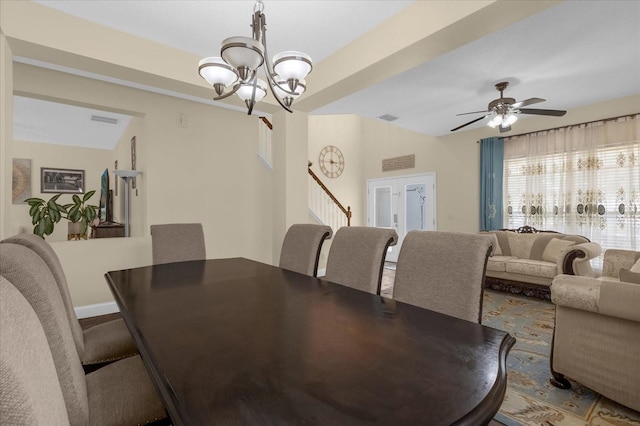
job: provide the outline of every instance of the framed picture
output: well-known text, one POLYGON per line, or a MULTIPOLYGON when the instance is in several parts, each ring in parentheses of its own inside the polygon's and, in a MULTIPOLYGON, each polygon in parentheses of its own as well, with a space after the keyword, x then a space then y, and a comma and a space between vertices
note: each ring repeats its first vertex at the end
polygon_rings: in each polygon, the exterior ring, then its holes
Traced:
POLYGON ((53 168, 42 168, 41 169, 41 193, 84 193, 84 170, 61 169, 53 168))
POLYGON ((24 204, 26 199, 31 197, 31 183, 32 179, 31 172, 31 159, 25 159, 13 158, 12 181, 12 204, 24 204))

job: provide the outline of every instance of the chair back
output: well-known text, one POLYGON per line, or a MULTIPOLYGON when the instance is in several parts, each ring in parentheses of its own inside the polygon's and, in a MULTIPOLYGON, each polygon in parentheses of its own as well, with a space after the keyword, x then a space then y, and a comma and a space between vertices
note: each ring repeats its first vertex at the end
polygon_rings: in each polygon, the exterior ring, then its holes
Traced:
POLYGON ((4 424, 21 425, 68 425, 69 421, 63 396, 51 352, 41 324, 33 309, 19 291, 4 277, 0 277, 0 379, 0 418, 4 424))
POLYGON ((380 290, 385 259, 388 247, 397 244, 397 233, 393 229, 369 227, 342 227, 335 234, 328 257, 326 271, 326 280, 375 294, 380 294, 380 290))
POLYGON ((75 312, 69 290, 67 279, 60 261, 50 244, 38 235, 25 233, 19 233, 2 241, 2 243, 10 243, 22 245, 32 250, 42 258, 49 268, 54 277, 62 298, 75 343, 81 359, 84 357, 85 350, 84 345, 83 333, 75 312))
POLYGON ((150 226, 152 241, 152 254, 153 264, 159 264, 206 259, 206 249, 202 223, 176 223, 174 224, 159 224, 150 226))
POLYGON ((477 323, 481 322, 483 287, 484 279, 488 257, 493 247, 492 237, 484 235, 448 232, 420 231, 411 231, 406 236, 399 254, 393 292, 393 299, 477 323))
POLYGON ((317 272, 321 249, 325 239, 331 238, 332 234, 332 230, 329 226, 316 224, 294 224, 288 230, 284 239, 281 251, 279 267, 310 276, 317 276, 317 272))
POLYGON ((61 295, 55 283, 55 279, 44 261, 32 250, 24 246, 10 243, 2 243, 0 247, 0 274, 15 286, 29 303, 35 312, 41 324, 48 342, 60 384, 69 420, 71 425, 87 425, 89 416, 88 399, 86 380, 77 349, 75 345, 61 295))

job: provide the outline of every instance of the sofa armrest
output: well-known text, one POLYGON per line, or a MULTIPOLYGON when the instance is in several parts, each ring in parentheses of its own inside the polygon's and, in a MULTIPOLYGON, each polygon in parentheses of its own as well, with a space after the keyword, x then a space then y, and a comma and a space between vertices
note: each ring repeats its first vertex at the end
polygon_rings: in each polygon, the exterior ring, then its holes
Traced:
POLYGON ((551 292, 551 302, 558 306, 564 306, 586 311, 599 313, 599 304, 600 292, 602 281, 595 278, 562 274, 556 276, 553 280, 550 288, 551 292))
POLYGON ((562 274, 585 276, 586 277, 596 277, 591 267, 590 260, 599 256, 602 252, 602 247, 597 243, 591 242, 570 246, 564 251, 563 255, 558 258, 558 272, 562 274))
POLYGON ((555 305, 569 307, 575 309, 592 312, 633 321, 640 322, 640 284, 602 280, 594 278, 568 275, 559 275, 554 278, 551 287, 551 300, 555 305))

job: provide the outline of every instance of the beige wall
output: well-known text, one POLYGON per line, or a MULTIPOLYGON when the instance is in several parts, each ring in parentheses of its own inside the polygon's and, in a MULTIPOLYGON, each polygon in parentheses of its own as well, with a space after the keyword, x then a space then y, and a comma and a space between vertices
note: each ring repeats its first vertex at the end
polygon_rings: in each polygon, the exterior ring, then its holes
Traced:
MULTIPOLYGON (((12 54, 11 50, 3 33, 0 30, 0 192, 3 196, 0 196, 0 236, 6 235, 10 232, 11 226, 11 197, 4 194, 11 194, 12 184, 11 158, 13 157, 12 151, 13 129, 13 77, 12 54)), ((3 9, 1 3, 0 5, 0 13, 3 9)))
MULTIPOLYGON (((310 116, 309 157, 314 164, 312 168, 329 188, 343 202, 352 206, 354 213, 354 224, 366 224, 366 179, 435 172, 437 189, 437 229, 445 231, 477 232, 479 228, 479 139, 495 135, 495 131, 487 127, 440 137, 431 137, 395 127, 391 124, 350 115, 334 116, 310 116), (329 144, 338 146, 345 156, 345 172, 337 179, 323 178, 317 164, 317 157, 322 147, 329 144), (381 159, 410 154, 416 154, 416 168, 390 172, 381 172, 381 159)), ((569 110, 565 117, 529 117, 521 119, 510 133, 503 136, 541 130, 640 112, 640 96, 632 96, 569 110)))
POLYGON ((363 212, 363 206, 366 201, 365 187, 363 183, 363 170, 367 161, 364 157, 364 153, 369 149, 370 145, 363 135, 362 118, 354 115, 335 115, 331 116, 309 116, 309 143, 308 160, 312 162, 312 170, 332 192, 345 207, 350 206, 353 214, 351 225, 356 226, 366 225, 366 212, 363 212), (345 167, 343 173, 337 178, 326 177, 322 172, 319 165, 319 154, 326 145, 332 145, 340 148, 345 160, 345 167))
MULTIPOLYGON (((47 152, 45 157, 27 149, 19 151, 22 158, 33 155, 35 168, 44 161, 50 166, 66 164, 66 158, 85 155, 93 158, 82 164, 73 159, 73 166, 87 171, 88 179, 98 179, 104 168, 112 169, 114 158, 119 158, 120 168, 129 168, 130 137, 136 135, 138 151, 138 169, 143 172, 138 183, 138 197, 132 192, 131 212, 142 224, 131 232, 135 238, 53 243, 69 276, 72 297, 75 305, 87 305, 111 300, 102 275, 108 270, 150 264, 150 242, 148 226, 155 223, 182 222, 203 222, 208 258, 241 256, 271 263, 273 259, 273 240, 282 238, 272 233, 272 214, 261 214, 266 205, 271 207, 274 193, 273 174, 257 158, 258 119, 246 114, 16 63, 14 91, 50 99, 62 99, 66 102, 99 107, 108 110, 128 111, 136 115, 114 153, 78 152, 70 155, 64 147, 54 154, 47 152), (188 127, 180 127, 180 115, 188 116, 188 127)), ((123 189, 120 185, 118 204, 122 201, 123 189)), ((4 159, 2 168, 10 166, 10 160, 4 159)), ((3 200, 11 196, 3 191, 3 200)))
MULTIPOLYGON (((88 202, 98 206, 100 194, 100 177, 105 168, 111 167, 113 152, 108 150, 76 147, 24 141, 14 141, 13 148, 13 158, 31 159, 31 187, 32 197, 38 197, 47 200, 57 194, 47 193, 40 193, 40 167, 54 168, 77 169, 85 171, 85 191, 96 190, 96 194, 88 202)), ((11 205, 11 221, 10 234, 21 232, 32 232, 31 218, 29 214, 29 206, 25 203, 11 205)), ((65 241, 67 237, 67 220, 64 219, 56 225, 53 233, 45 238, 49 241, 65 241)), ((58 200, 58 204, 67 204, 72 202, 72 194, 63 194, 58 200)))

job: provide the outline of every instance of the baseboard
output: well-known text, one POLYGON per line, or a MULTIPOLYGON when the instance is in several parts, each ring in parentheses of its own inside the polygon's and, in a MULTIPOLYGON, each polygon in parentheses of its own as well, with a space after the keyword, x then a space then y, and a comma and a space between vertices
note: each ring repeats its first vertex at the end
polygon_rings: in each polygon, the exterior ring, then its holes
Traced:
POLYGON ((76 307, 74 308, 77 318, 79 319, 115 313, 119 312, 119 309, 114 300, 113 302, 109 302, 76 307))

